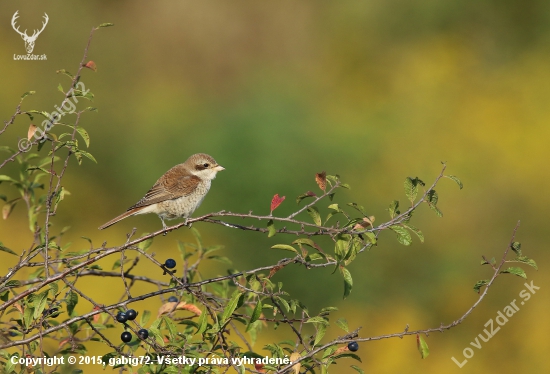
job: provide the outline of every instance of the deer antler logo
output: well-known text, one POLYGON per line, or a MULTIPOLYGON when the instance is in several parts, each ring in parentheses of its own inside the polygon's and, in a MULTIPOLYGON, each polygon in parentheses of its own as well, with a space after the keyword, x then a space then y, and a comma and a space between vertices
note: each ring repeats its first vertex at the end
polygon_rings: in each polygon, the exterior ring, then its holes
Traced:
POLYGON ((44 21, 41 30, 34 30, 33 34, 30 36, 26 34, 27 29, 23 32, 20 32, 18 26, 16 26, 16 20, 19 16, 18 15, 18 11, 16 11, 11 20, 11 24, 13 28, 23 39, 25 43, 25 47, 28 54, 32 53, 35 45, 35 42, 37 38, 47 25, 49 18, 46 12, 44 16, 45 21, 44 21))

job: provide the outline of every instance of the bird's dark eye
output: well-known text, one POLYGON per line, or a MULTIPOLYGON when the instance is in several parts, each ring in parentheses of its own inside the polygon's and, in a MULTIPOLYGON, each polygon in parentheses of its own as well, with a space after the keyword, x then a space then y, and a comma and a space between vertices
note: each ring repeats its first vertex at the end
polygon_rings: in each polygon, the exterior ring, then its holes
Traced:
POLYGON ((206 169, 207 167, 208 169, 209 165, 208 163, 204 163, 203 165, 206 169))

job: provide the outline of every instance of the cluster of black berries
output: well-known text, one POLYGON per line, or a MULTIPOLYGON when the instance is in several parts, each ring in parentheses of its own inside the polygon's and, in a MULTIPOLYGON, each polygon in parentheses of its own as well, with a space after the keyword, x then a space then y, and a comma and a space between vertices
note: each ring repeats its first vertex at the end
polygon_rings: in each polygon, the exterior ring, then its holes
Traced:
MULTIPOLYGON (((125 312, 120 312, 116 315, 116 319, 118 322, 126 324, 127 320, 134 320, 137 316, 138 313, 132 309, 130 309, 125 312)), ((121 340, 126 343, 132 341, 132 335, 129 331, 124 331, 121 335, 121 340)), ((138 330, 138 336, 142 339, 147 339, 149 335, 148 330, 144 329, 138 330)))

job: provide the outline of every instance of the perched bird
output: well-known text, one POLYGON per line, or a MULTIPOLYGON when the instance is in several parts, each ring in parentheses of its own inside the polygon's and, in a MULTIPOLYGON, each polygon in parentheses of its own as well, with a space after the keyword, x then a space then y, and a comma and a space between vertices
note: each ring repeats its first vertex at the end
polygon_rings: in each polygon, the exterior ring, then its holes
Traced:
POLYGON ((210 155, 199 153, 191 156, 183 163, 175 166, 162 175, 144 197, 124 213, 99 227, 100 231, 130 216, 148 213, 156 213, 161 220, 164 228, 166 228, 165 219, 185 218, 186 222, 189 217, 200 205, 210 188, 211 182, 216 176, 217 172, 224 170, 210 155))

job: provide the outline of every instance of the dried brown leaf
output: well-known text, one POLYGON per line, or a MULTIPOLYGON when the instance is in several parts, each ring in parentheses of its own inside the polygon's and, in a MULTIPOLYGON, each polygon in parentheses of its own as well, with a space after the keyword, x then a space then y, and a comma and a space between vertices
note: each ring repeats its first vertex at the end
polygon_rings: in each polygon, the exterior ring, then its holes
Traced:
MULTIPOLYGON (((296 352, 295 352, 293 353, 292 353, 289 359, 290 359, 290 362, 292 362, 296 361, 301 358, 301 357, 300 353, 296 352)), ((299 363, 298 363, 292 367, 294 374, 299 374, 301 368, 301 364, 299 363)))
POLYGON ((375 222, 375 217, 373 216, 369 216, 371 217, 364 217, 362 222, 356 223, 353 229, 356 230, 365 229, 363 228, 368 228, 369 226, 373 226, 374 220, 375 222))
POLYGON ((202 312, 199 308, 192 304, 188 304, 188 303, 181 301, 183 302, 168 302, 164 304, 159 308, 158 313, 158 317, 178 310, 186 310, 191 312, 198 316, 200 316, 202 312))
POLYGON ((29 126, 28 133, 28 140, 30 141, 32 137, 33 137, 36 132, 37 128, 37 126, 31 123, 29 126))
POLYGON ((324 171, 320 173, 317 173, 315 177, 316 182, 321 190, 326 191, 326 172, 324 171))
POLYGON ((83 66, 92 70, 95 72, 97 71, 97 67, 94 61, 91 60, 89 61, 85 64, 83 66))

